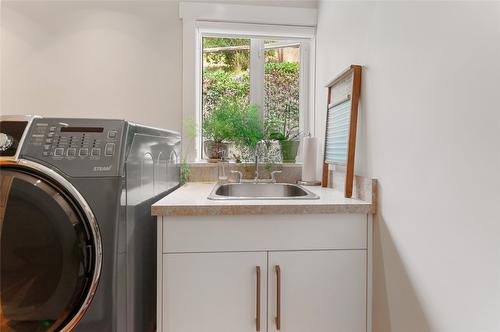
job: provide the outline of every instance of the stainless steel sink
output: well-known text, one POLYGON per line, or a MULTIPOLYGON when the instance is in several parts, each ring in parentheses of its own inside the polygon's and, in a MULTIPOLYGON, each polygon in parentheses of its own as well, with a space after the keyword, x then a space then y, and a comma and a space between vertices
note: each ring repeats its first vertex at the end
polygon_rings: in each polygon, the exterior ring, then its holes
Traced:
POLYGON ((228 183, 226 184, 217 184, 212 191, 208 198, 212 200, 275 200, 306 199, 317 199, 320 197, 299 185, 283 183, 228 183))

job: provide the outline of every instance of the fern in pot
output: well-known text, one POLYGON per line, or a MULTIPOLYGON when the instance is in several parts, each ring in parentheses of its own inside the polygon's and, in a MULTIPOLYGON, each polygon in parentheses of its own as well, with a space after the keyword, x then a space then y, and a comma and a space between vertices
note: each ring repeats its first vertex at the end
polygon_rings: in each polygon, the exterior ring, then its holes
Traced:
POLYGON ((240 106, 237 101, 230 99, 224 99, 204 118, 202 128, 204 140, 204 151, 209 161, 216 161, 228 156, 229 145, 237 135, 238 126, 241 121, 240 106))

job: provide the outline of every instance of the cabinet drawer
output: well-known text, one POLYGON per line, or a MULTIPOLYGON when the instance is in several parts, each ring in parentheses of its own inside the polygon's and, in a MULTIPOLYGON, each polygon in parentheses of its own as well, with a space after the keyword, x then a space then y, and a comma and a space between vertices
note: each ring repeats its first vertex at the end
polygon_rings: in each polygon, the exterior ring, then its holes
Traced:
POLYGON ((192 252, 245 251, 294 250, 343 249, 367 249, 367 215, 355 214, 309 214, 307 215, 263 215, 209 216, 185 216, 163 217, 163 243, 162 252, 167 253, 192 252))

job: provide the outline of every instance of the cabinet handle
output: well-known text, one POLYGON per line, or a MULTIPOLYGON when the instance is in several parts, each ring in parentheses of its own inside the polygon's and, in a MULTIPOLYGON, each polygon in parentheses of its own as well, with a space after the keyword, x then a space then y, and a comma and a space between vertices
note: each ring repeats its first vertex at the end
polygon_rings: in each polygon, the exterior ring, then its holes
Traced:
POLYGON ((281 270, 279 265, 275 265, 276 277, 276 314, 275 321, 277 330, 281 330, 281 270))
POLYGON ((259 332, 260 330, 260 324, 261 298, 261 270, 260 266, 256 266, 256 331, 259 332))

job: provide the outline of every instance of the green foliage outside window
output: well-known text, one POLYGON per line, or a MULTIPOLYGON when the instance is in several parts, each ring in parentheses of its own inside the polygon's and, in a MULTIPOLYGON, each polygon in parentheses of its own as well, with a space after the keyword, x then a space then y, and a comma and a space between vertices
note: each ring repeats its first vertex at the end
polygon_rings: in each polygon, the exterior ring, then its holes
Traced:
POLYGON ((206 71, 203 76, 203 117, 206 118, 210 112, 217 108, 224 99, 234 99, 241 103, 249 103, 248 98, 250 87, 249 76, 247 72, 244 73, 238 76, 234 76, 231 72, 228 72, 221 70, 215 71, 206 71))
MULTIPOLYGON (((266 77, 264 90, 265 92, 265 126, 267 132, 280 131, 287 120, 290 133, 298 133, 299 123, 299 79, 298 79, 300 67, 298 63, 267 63, 265 66, 265 73, 266 77)), ((215 71, 207 71, 203 77, 203 112, 204 118, 226 98, 235 99, 241 103, 248 103, 248 98, 250 86, 248 73, 244 73, 239 76, 233 76, 231 72, 221 70, 215 71)))
POLYGON ((282 139, 291 139, 296 138, 299 134, 299 73, 300 67, 299 63, 291 62, 286 62, 282 63, 266 63, 265 68, 265 107, 266 111, 265 118, 265 129, 267 133, 283 133, 282 139))
MULTIPOLYGON (((290 139, 299 136, 299 84, 300 64, 296 62, 279 62, 273 58, 274 50, 266 50, 266 55, 264 89, 265 96, 264 103, 264 122, 260 119, 258 109, 254 106, 249 106, 250 82, 248 66, 249 66, 249 39, 227 38, 203 38, 203 49, 211 49, 223 47, 232 47, 231 51, 204 52, 203 85, 202 95, 203 101, 203 139, 215 139, 215 137, 206 130, 205 124, 213 112, 221 108, 232 109, 226 114, 217 118, 221 121, 223 117, 232 128, 237 130, 232 135, 239 138, 229 139, 235 142, 239 149, 236 154, 244 160, 249 160, 252 155, 251 148, 256 142, 264 137, 263 132, 267 133, 267 138, 272 133, 282 133, 290 139), (234 112, 237 107, 242 112, 246 113, 243 123, 248 122, 246 126, 240 127, 235 126, 235 116, 234 112)), ((209 119, 207 126, 215 126, 209 119)))
POLYGON ((229 38, 203 38, 203 49, 226 47, 243 46, 247 48, 236 51, 231 51, 209 52, 204 53, 204 60, 209 64, 215 67, 218 67, 225 71, 230 71, 238 73, 248 70, 249 62, 249 53, 250 41, 249 39, 229 38))

